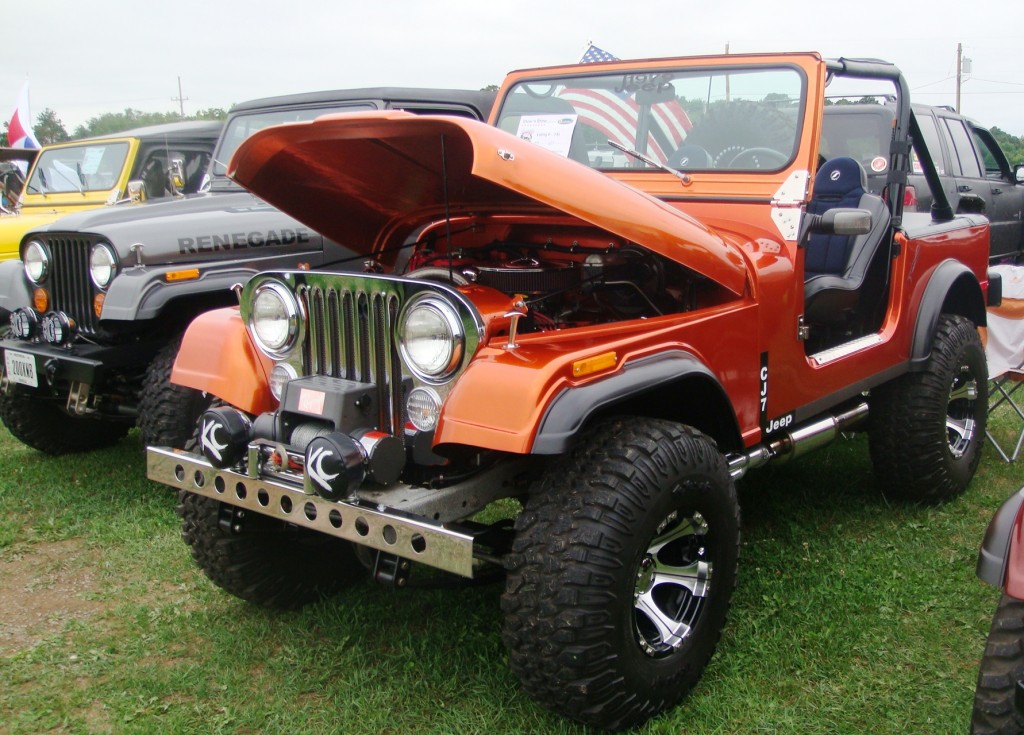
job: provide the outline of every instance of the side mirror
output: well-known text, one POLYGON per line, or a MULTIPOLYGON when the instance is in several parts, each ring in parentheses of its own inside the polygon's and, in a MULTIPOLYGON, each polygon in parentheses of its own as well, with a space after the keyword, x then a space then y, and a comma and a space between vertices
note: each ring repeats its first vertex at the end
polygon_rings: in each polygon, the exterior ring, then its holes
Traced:
POLYGON ((833 208, 820 215, 804 214, 800 244, 805 243, 807 238, 810 234, 822 234, 852 236, 867 234, 872 230, 872 216, 869 210, 850 208, 833 208))
POLYGON ((180 193, 185 187, 184 159, 180 158, 173 158, 171 161, 169 179, 175 193, 180 193))
POLYGON ((127 188, 128 200, 133 203, 137 203, 145 201, 147 197, 144 184, 141 180, 133 180, 128 182, 127 188))
POLYGON ((1015 179, 1017 183, 1024 183, 1024 164, 1018 164, 1014 166, 1014 173, 1015 179))

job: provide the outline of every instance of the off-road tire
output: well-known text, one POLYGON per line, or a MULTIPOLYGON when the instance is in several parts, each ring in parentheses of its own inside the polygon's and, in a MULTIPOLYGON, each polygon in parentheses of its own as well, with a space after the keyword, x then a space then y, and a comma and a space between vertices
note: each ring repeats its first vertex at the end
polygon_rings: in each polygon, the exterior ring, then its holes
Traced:
POLYGON ((171 383, 171 373, 181 342, 179 337, 163 347, 157 354, 146 371, 140 396, 138 426, 140 430, 143 446, 164 446, 182 449, 195 430, 198 419, 210 404, 210 396, 199 391, 171 383))
POLYGON ((190 546, 193 559, 213 582, 233 595, 261 606, 277 609, 296 609, 334 594, 365 576, 366 570, 357 560, 350 542, 308 530, 263 515, 243 511, 239 519, 236 508, 209 498, 181 490, 177 512, 182 519, 182 539, 190 546))
POLYGON ((944 313, 939 319, 929 359, 924 370, 908 373, 872 391, 870 401, 869 449, 876 476, 887 495, 909 501, 935 503, 946 501, 962 493, 970 482, 980 461, 986 426, 988 395, 987 363, 978 331, 969 319, 944 313), (947 418, 960 423, 959 433, 949 428, 947 418), (966 394, 972 386, 976 394, 972 397, 966 394))
POLYGON ((734 484, 713 441, 688 427, 662 420, 624 418, 607 421, 581 440, 579 448, 537 482, 516 522, 513 549, 506 557, 507 579, 501 605, 504 616, 503 641, 509 652, 511 667, 529 696, 560 714, 607 729, 628 728, 679 702, 694 685, 714 652, 734 590, 739 549, 739 509, 734 484), (696 612, 677 649, 665 644, 665 638, 651 635, 650 618, 638 612, 638 600, 655 588, 675 596, 672 601, 696 612), (662 552, 679 552, 674 568, 712 564, 704 595, 696 596, 679 587, 651 585, 650 570, 661 571, 662 552), (655 550, 665 537, 679 532, 681 538, 655 550), (642 644, 661 648, 648 654, 642 644), (704 532, 687 535, 687 528, 704 532))
POLYGON ((131 424, 71 416, 47 399, 32 398, 16 394, 0 396, 0 420, 15 438, 32 448, 52 456, 91 451, 113 445, 125 437, 131 428, 131 424))
POLYGON ((1024 680, 1024 602, 1004 594, 996 609, 982 659, 976 688, 971 725, 971 735, 1019 735, 1024 732, 1024 718, 1018 712, 1015 705, 1015 694, 1018 680, 1024 680))

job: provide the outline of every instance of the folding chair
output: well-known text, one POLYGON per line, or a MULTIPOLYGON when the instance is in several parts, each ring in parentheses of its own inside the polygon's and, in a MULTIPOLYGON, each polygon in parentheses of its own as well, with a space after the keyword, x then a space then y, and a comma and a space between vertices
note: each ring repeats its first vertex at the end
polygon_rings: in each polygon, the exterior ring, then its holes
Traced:
POLYGON ((991 382, 990 397, 995 400, 990 401, 988 410, 990 414, 1000 406, 1007 402, 1020 420, 1021 425, 1013 452, 1009 456, 989 429, 985 430, 987 437, 1005 462, 1014 462, 1019 458, 1024 442, 1024 411, 1015 396, 1024 384, 1024 363, 1020 367, 1006 371, 991 382))
POLYGON ((998 266, 992 270, 1000 271, 1003 279, 1004 297, 1002 305, 989 308, 985 344, 990 376, 990 402, 988 408, 989 414, 1005 404, 1012 410, 1020 424, 1019 429, 1015 423, 1016 441, 1012 453, 1005 450, 989 428, 986 432, 987 437, 1005 462, 1014 462, 1020 457, 1024 443, 1024 392, 1020 392, 1024 384, 1024 291, 1024 266, 998 266))

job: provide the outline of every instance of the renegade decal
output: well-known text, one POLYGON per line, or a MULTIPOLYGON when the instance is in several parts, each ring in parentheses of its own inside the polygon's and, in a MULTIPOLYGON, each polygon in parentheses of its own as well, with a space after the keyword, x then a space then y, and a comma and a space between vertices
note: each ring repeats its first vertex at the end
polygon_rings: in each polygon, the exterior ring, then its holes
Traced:
POLYGON ((247 248, 299 244, 310 242, 312 233, 304 228, 294 229, 283 229, 279 231, 271 230, 265 233, 259 231, 208 235, 201 235, 193 237, 183 237, 178 239, 179 253, 184 254, 234 250, 247 248))

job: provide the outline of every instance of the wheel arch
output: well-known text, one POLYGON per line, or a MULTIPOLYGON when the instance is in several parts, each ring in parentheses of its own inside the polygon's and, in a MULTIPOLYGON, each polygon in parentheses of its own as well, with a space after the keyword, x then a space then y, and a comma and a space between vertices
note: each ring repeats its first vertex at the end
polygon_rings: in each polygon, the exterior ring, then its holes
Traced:
POLYGON ((563 391, 547 407, 531 451, 536 454, 562 454, 570 448, 584 429, 602 417, 614 414, 625 414, 667 419, 691 426, 714 439, 722 451, 737 450, 743 446, 735 411, 717 377, 693 354, 681 351, 664 354, 627 363, 622 370, 604 380, 563 391))
POLYGON ((977 326, 985 326, 987 320, 984 294, 974 273, 965 264, 952 260, 946 260, 938 265, 929 280, 919 305, 911 349, 911 370, 923 370, 930 356, 933 339, 940 315, 946 313, 959 315, 969 319, 977 326))
POLYGON ((1024 598, 1024 545, 1021 538, 1024 522, 1022 515, 1024 508, 1024 486, 1002 504, 989 523, 979 553, 976 571, 978 578, 993 586, 1006 589, 1007 593, 1019 599, 1024 598))

